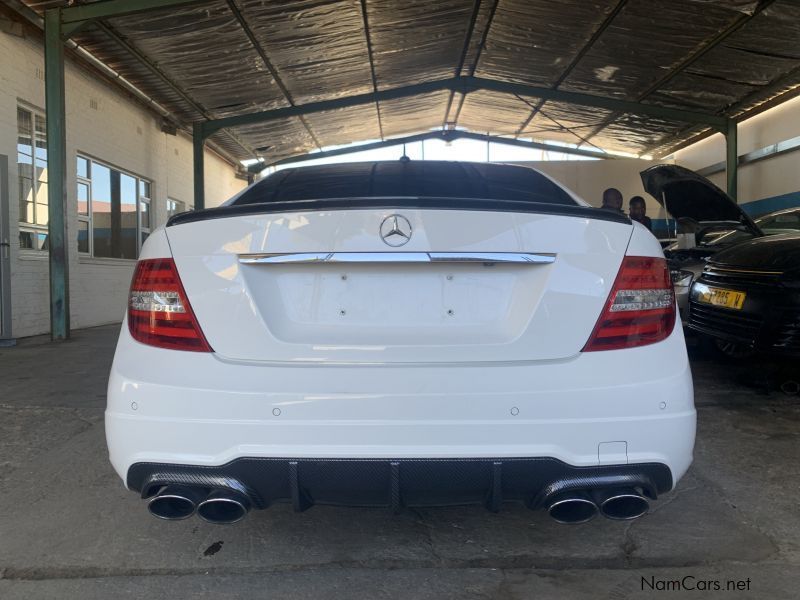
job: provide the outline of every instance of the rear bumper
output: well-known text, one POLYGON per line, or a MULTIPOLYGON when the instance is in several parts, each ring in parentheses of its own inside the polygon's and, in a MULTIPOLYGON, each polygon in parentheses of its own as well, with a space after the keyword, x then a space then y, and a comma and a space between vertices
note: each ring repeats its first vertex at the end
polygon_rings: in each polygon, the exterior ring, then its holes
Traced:
POLYGON ((148 463, 133 464, 127 473, 127 485, 145 498, 152 496, 162 485, 179 484, 206 489, 219 488, 232 489, 245 494, 255 508, 263 509, 276 502, 291 502, 299 512, 315 504, 384 507, 397 511, 404 507, 481 504, 496 512, 504 502, 521 502, 532 508, 540 508, 545 499, 562 492, 620 487, 640 488, 651 500, 672 488, 672 478, 668 466, 657 463, 575 467, 551 458, 438 459, 357 460, 333 459, 324 460, 244 457, 218 467, 148 463))
MULTIPOLYGON (((664 342, 630 350, 584 353, 568 360, 519 363, 412 365, 321 365, 253 364, 225 362, 210 354, 161 350, 134 342, 123 327, 109 383, 106 432, 111 461, 119 475, 135 490, 148 475, 132 477, 139 464, 182 466, 204 472, 240 464, 259 465, 257 469, 283 469, 291 461, 330 465, 332 461, 362 461, 372 469, 398 461, 436 459, 426 465, 449 461, 456 472, 465 465, 492 465, 497 461, 510 461, 512 474, 526 460, 554 461, 568 469, 659 464, 668 469, 670 486, 679 480, 692 461, 696 417, 690 373, 680 326, 664 342)), ((546 478, 529 472, 532 482, 526 493, 544 484, 546 478)), ((263 492, 265 499, 286 497, 282 494, 263 492)), ((385 477, 374 487, 385 492, 385 477)), ((286 482, 283 470, 275 481, 286 482)), ((485 474, 473 475, 485 482, 485 474)))

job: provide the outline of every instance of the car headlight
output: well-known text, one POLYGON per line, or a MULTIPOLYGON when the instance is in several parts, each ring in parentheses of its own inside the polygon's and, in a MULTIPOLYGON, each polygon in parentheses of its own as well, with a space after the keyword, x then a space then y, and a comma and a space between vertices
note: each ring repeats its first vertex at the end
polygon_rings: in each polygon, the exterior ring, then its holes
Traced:
POLYGON ((679 269, 672 269, 670 272, 672 284, 676 287, 689 287, 693 280, 694 274, 690 271, 679 269))

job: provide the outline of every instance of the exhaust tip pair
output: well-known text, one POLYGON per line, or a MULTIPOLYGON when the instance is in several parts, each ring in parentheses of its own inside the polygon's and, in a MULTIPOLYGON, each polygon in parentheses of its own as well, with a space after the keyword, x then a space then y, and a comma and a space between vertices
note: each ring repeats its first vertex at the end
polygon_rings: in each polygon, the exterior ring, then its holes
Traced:
POLYGON ((206 489, 180 485, 169 485, 161 488, 148 502, 148 510, 155 517, 166 520, 180 520, 188 518, 196 513, 202 519, 210 523, 219 524, 232 524, 242 520, 250 510, 250 503, 246 496, 233 490, 216 490, 209 493, 206 489))
POLYGON ((618 488, 614 489, 568 492, 564 492, 556 495, 549 499, 546 504, 549 515, 558 523, 573 524, 584 523, 589 521, 596 516, 598 512, 607 518, 614 520, 629 520, 639 518, 649 511, 649 502, 645 497, 633 488, 618 488))

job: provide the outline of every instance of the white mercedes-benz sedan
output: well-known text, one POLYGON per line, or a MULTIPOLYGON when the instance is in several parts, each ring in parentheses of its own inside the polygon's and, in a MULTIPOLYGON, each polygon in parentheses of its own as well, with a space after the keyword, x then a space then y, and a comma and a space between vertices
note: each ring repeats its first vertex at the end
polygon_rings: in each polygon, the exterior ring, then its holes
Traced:
POLYGON ((647 230, 620 214, 594 208, 536 170, 511 165, 400 161, 303 167, 279 171, 251 185, 221 207, 176 215, 147 239, 135 272, 109 382, 106 428, 111 461, 128 488, 142 495, 154 516, 175 520, 195 515, 214 523, 232 523, 275 502, 291 502, 298 512, 315 504, 402 507, 481 504, 496 512, 505 501, 546 509, 557 522, 584 522, 599 513, 615 520, 645 515, 652 500, 673 488, 691 464, 696 423, 691 376, 668 269, 658 242, 647 230))

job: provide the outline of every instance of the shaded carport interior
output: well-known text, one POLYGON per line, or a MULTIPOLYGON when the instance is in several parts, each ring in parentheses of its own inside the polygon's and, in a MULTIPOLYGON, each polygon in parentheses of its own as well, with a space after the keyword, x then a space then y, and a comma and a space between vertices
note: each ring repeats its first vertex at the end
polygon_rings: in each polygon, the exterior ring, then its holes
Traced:
POLYGON ((727 136, 728 192, 736 194, 736 122, 800 92, 800 48, 797 44, 800 6, 792 0, 598 0, 594 1, 458 0, 396 2, 392 0, 287 1, 237 0, 102 0, 91 2, 4 0, 16 13, 45 28, 49 171, 51 336, 58 340, 69 336, 65 223, 64 52, 99 59, 98 72, 121 83, 156 110, 170 127, 192 130, 195 142, 195 207, 203 207, 203 146, 207 141, 232 160, 260 158, 263 166, 291 160, 312 151, 364 140, 381 140, 371 146, 427 138, 453 139, 465 136, 599 156, 610 150, 661 156, 718 130, 727 136))

